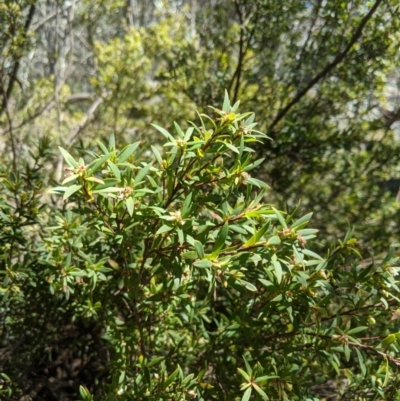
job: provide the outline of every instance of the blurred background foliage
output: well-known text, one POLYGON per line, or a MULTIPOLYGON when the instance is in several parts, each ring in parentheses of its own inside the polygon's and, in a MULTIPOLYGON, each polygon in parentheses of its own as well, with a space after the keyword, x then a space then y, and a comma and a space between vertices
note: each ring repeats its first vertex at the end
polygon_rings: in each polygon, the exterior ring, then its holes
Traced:
MULTIPOLYGON (((173 115, 178 122, 193 118, 195 109, 206 110, 207 106, 220 103, 225 89, 229 91, 232 101, 240 99, 244 108, 255 112, 264 131, 274 140, 254 149, 267 160, 257 173, 272 186, 270 200, 285 209, 314 210, 314 224, 330 239, 335 238, 354 225, 365 246, 376 252, 383 251, 398 234, 399 206, 395 201, 399 187, 399 104, 398 97, 400 33, 397 0, 357 1, 290 0, 283 3, 270 0, 183 0, 178 1, 102 0, 17 0, 6 0, 0 5, 1 131, 2 162, 16 167, 29 159, 29 150, 41 138, 50 138, 55 144, 70 148, 114 133, 123 143, 139 139, 149 144, 160 140, 148 129, 151 121, 167 127, 173 115)), ((62 162, 50 159, 46 171, 51 179, 61 179, 62 162)))

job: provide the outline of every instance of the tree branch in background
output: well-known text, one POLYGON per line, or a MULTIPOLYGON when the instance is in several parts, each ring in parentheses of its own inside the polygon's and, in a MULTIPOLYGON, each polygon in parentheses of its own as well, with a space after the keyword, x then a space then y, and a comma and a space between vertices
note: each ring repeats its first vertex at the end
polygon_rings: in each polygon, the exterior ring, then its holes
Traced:
MULTIPOLYGON (((15 131, 23 127, 32 121, 54 105, 55 99, 55 92, 49 98, 45 104, 40 107, 32 114, 18 124, 14 126, 10 126, 4 130, 0 132, 0 136, 10 133, 10 130, 15 131)), ((68 75, 64 75, 63 79, 57 86, 57 93, 61 90, 64 85, 68 75)), ((77 94, 79 100, 82 100, 82 96, 88 98, 89 94, 77 94)), ((71 95, 67 101, 73 102, 74 100, 78 101, 73 97, 76 95, 71 95)), ((2 88, 0 79, 0 94, 2 88)))
POLYGON ((102 96, 93 102, 91 106, 88 110, 86 114, 78 125, 71 133, 69 136, 68 140, 68 144, 70 144, 81 132, 93 116, 95 112, 100 105, 103 101, 103 100, 102 96))
POLYGON ((17 156, 15 139, 14 132, 12 126, 12 120, 10 114, 8 105, 8 101, 6 101, 4 110, 7 118, 7 120, 9 127, 10 138, 11 142, 12 156, 12 162, 13 170, 16 171, 17 169, 16 158, 17 156))
POLYGON ((275 118, 268 128, 271 130, 281 121, 294 105, 300 101, 307 93, 312 87, 316 85, 319 81, 325 77, 338 65, 343 61, 351 49, 361 36, 364 28, 375 12, 383 0, 377 0, 368 13, 362 20, 360 24, 354 33, 350 41, 344 50, 339 54, 335 58, 331 63, 327 64, 325 68, 311 79, 307 86, 303 89, 297 93, 297 94, 284 108, 280 110, 275 118))
POLYGON ((66 5, 64 9, 58 9, 54 12, 46 16, 44 19, 32 26, 32 31, 36 31, 41 27, 56 17, 60 12, 61 11, 66 11, 70 9, 73 5, 74 4, 68 4, 70 5, 66 5))
MULTIPOLYGON (((235 83, 234 91, 231 97, 232 103, 235 103, 238 99, 239 90, 240 86, 243 67, 244 58, 248 49, 255 30, 254 27, 251 31, 246 42, 246 47, 245 44, 245 29, 246 25, 250 18, 245 21, 243 17, 243 13, 240 7, 239 1, 237 0, 234 3, 239 20, 240 24, 239 52, 238 57, 238 62, 230 83, 228 88, 228 92, 231 92, 232 87, 235 83)), ((256 21, 253 23, 256 24, 256 21)), ((257 20, 257 18, 254 19, 257 20)))
POLYGON ((233 104, 237 101, 238 93, 240 85, 241 76, 243 65, 243 60, 245 52, 244 51, 244 30, 245 30, 242 11, 239 3, 237 0, 234 2, 238 17, 239 18, 240 28, 239 51, 237 68, 236 69, 234 75, 232 79, 232 85, 235 78, 236 78, 235 87, 232 99, 233 104))
MULTIPOLYGON (((18 81, 17 77, 20 65, 20 61, 23 56, 23 51, 21 51, 14 61, 14 65, 11 73, 10 74, 10 78, 9 83, 7 88, 2 91, 3 98, 1 104, 0 111, 0 115, 7 109, 7 105, 11 95, 15 82, 19 82, 18 81)), ((29 9, 28 15, 24 26, 22 34, 23 38, 23 49, 25 46, 27 38, 27 34, 33 18, 35 11, 35 4, 32 4, 29 9)))
MULTIPOLYGON (((76 128, 71 132, 66 142, 67 145, 71 144, 78 135, 80 134, 87 124, 93 117, 97 109, 103 101, 103 97, 98 97, 92 104, 83 118, 76 128)), ((56 179, 57 181, 61 180, 63 167, 63 158, 62 156, 58 158, 56 170, 56 179)))

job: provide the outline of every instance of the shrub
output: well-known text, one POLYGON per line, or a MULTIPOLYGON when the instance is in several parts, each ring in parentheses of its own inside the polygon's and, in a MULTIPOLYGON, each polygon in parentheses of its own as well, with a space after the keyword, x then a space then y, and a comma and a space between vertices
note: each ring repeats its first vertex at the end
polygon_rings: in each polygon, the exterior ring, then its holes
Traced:
POLYGON ((164 151, 154 146, 141 152, 142 144, 137 142, 118 150, 113 135, 107 146, 99 142, 97 150, 85 149, 77 159, 60 147, 67 166, 65 181, 50 192, 63 195, 63 204, 59 200, 38 206, 39 196, 37 189, 29 195, 35 202, 35 209, 21 210, 24 175, 12 180, 3 172, 0 212, 2 226, 0 260, 3 279, 1 299, 3 395, 10 400, 28 394, 34 399, 76 399, 79 393, 82 400, 276 400, 317 400, 332 394, 344 399, 356 400, 394 398, 399 385, 398 368, 399 334, 397 271, 393 250, 379 263, 360 263, 358 244, 350 232, 322 256, 317 253, 316 230, 307 227, 312 214, 297 218, 266 203, 269 186, 249 174, 264 160, 252 161, 252 146, 268 138, 256 130, 253 113, 238 113, 239 102, 232 107, 226 95, 222 110, 214 109, 216 119, 199 113, 199 125, 192 123, 185 131, 175 123, 175 136, 158 126, 154 126, 165 138, 164 151))

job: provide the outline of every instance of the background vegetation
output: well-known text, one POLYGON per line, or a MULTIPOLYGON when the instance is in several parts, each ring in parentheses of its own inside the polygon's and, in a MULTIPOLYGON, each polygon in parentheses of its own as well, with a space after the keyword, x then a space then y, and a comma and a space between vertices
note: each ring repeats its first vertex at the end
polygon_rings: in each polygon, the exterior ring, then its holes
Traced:
POLYGON ((399 236, 400 202, 398 96, 400 27, 397 0, 312 1, 228 0, 152 1, 126 0, 4 0, 0 5, 0 195, 1 345, 2 397, 6 399, 60 400, 95 399, 271 399, 396 399, 398 360, 398 307, 395 251, 399 236), (257 133, 250 113, 256 113, 257 133), (224 104, 220 111, 207 108, 224 104))

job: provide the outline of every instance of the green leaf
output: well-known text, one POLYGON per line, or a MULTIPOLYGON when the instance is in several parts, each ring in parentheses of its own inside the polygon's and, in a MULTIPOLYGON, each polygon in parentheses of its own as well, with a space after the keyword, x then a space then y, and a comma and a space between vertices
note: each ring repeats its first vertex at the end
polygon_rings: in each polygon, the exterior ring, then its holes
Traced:
POLYGON ((122 163, 126 161, 133 153, 136 150, 140 143, 140 141, 139 141, 125 147, 118 156, 118 163, 122 163))
POLYGON ((396 341, 396 337, 395 334, 390 334, 381 341, 381 346, 386 349, 387 348, 393 343, 396 341))
POLYGON ((282 268, 280 263, 277 259, 277 258, 276 254, 274 254, 271 259, 272 264, 274 268, 275 273, 277 278, 278 283, 281 283, 282 279, 282 268))
POLYGON ((112 133, 109 138, 109 147, 110 151, 112 151, 116 149, 115 137, 114 133, 112 133))
POLYGON ((263 285, 267 287, 275 285, 273 283, 267 280, 260 278, 257 279, 263 284, 263 285))
POLYGON ((160 227, 157 231, 155 235, 158 235, 173 230, 173 227, 166 225, 164 225, 160 227))
POLYGON ((185 218, 189 215, 192 204, 192 202, 193 192, 190 192, 188 196, 186 198, 182 206, 181 213, 182 217, 185 218))
POLYGON ((287 224, 284 218, 280 212, 273 207, 272 208, 272 209, 274 212, 279 221, 282 226, 282 227, 287 228, 287 224))
POLYGON ((350 349, 348 345, 349 344, 344 344, 344 353, 346 361, 348 362, 350 359, 351 354, 350 349))
POLYGON ((151 164, 147 164, 144 168, 141 169, 135 177, 134 181, 136 186, 139 182, 141 182, 144 177, 145 177, 152 165, 151 164))
POLYGON ((184 233, 182 229, 178 228, 177 230, 178 236, 178 240, 180 245, 183 245, 184 241, 185 243, 185 238, 184 233))
POLYGON ((7 215, 0 211, 0 217, 5 221, 8 223, 11 223, 11 220, 7 215))
POLYGON ((166 130, 162 127, 159 126, 155 124, 150 124, 156 129, 164 136, 169 140, 174 143, 175 143, 175 140, 173 136, 166 130))
POLYGON ((364 331, 368 329, 368 327, 366 326, 359 326, 361 327, 357 327, 352 329, 347 332, 347 334, 351 336, 362 331, 364 331))
POLYGON ((261 158, 263 159, 259 159, 245 167, 243 170, 243 171, 248 172, 246 171, 250 171, 259 166, 265 159, 266 158, 261 158))
POLYGON ((269 188, 269 186, 264 182, 258 179, 251 177, 246 179, 246 183, 256 186, 260 188, 269 188))
POLYGON ((225 92, 223 106, 222 110, 226 112, 229 112, 231 108, 228 91, 226 89, 225 92))
POLYGON ((156 159, 160 165, 161 167, 162 165, 162 158, 158 150, 155 146, 151 145, 151 148, 154 155, 156 159))
POLYGON ((239 150, 233 145, 229 143, 225 142, 224 141, 224 145, 229 149, 238 154, 239 154, 239 150))
POLYGON ((231 230, 241 234, 246 235, 248 234, 248 232, 240 226, 238 225, 230 225, 230 228, 231 230))
POLYGON ((237 368, 237 369, 242 376, 243 376, 245 380, 249 382, 251 381, 251 377, 242 369, 241 368, 237 368))
POLYGON ((156 365, 165 359, 164 355, 159 357, 153 358, 147 365, 148 368, 150 368, 156 365))
POLYGON ((109 151, 105 145, 100 141, 97 141, 97 143, 100 148, 104 154, 110 153, 109 152, 109 151))
POLYGON ((105 185, 105 182, 102 180, 96 177, 85 177, 84 180, 90 182, 99 183, 97 184, 105 185))
POLYGON ((254 292, 258 291, 257 290, 257 288, 251 283, 247 281, 240 279, 236 281, 240 282, 247 290, 254 292))
POLYGON ((65 192, 63 198, 63 200, 65 200, 80 189, 82 188, 82 185, 73 185, 69 187, 68 188, 65 192))
POLYGON ((195 267, 204 268, 210 268, 212 267, 212 263, 211 261, 207 259, 202 259, 204 260, 197 261, 193 264, 195 267))
POLYGON ((227 222, 222 226, 222 227, 219 232, 212 251, 211 257, 213 258, 217 257, 219 253, 225 244, 225 242, 227 238, 229 230, 229 226, 227 222))
POLYGON ((364 361, 364 358, 362 354, 357 347, 354 347, 355 350, 357 354, 360 367, 361 370, 363 375, 365 376, 367 371, 364 361))
POLYGON ((79 166, 78 162, 76 162, 70 153, 63 148, 61 147, 59 147, 59 149, 64 159, 69 166, 73 168, 77 168, 79 166))
POLYGON ((112 162, 109 159, 107 162, 112 172, 116 179, 120 180, 121 178, 121 173, 117 166, 112 162))
POLYGON ((76 180, 79 176, 79 174, 74 174, 72 175, 71 175, 63 180, 62 185, 64 185, 69 182, 76 180))
POLYGON ((251 387, 247 388, 247 389, 243 395, 242 399, 240 400, 243 401, 248 401, 250 398, 252 391, 252 387, 251 387))
POLYGON ((254 381, 255 383, 259 383, 270 380, 275 379, 277 379, 281 376, 272 375, 274 376, 263 376, 257 377, 254 381))
POLYGON ((190 252, 186 252, 182 253, 182 257, 185 259, 192 260, 196 260, 198 257, 197 253, 193 251, 188 251, 190 252))
POLYGON ((178 375, 180 370, 178 365, 178 367, 167 379, 163 384, 163 387, 164 389, 168 387, 175 379, 178 375))
POLYGON ((250 115, 244 123, 244 125, 248 127, 249 125, 253 124, 255 118, 255 114, 253 113, 250 114, 250 115))
POLYGON ((292 229, 299 228, 301 228, 308 224, 308 223, 311 218, 313 214, 314 213, 309 213, 307 214, 301 218, 295 221, 291 226, 292 229))
POLYGON ((110 152, 95 160, 90 163, 87 167, 87 171, 89 176, 93 175, 111 156, 114 153, 110 152))
POLYGON ((272 237, 268 239, 267 244, 268 245, 279 245, 281 242, 281 238, 280 240, 279 236, 272 236, 272 237))
POLYGON ((243 154, 244 148, 244 135, 242 135, 240 136, 240 140, 239 155, 241 159, 243 154))
POLYGON ((243 360, 246 366, 246 369, 249 375, 252 375, 253 371, 253 370, 250 365, 248 361, 244 355, 242 356, 243 358, 243 360))
POLYGON ((267 395, 257 384, 253 383, 253 387, 261 397, 263 400, 268 401, 269 399, 269 397, 267 395))
POLYGON ((299 229, 301 230, 296 230, 298 234, 300 234, 304 237, 310 235, 316 234, 319 230, 315 229, 299 229))
POLYGON ((183 139, 184 138, 184 134, 180 126, 174 121, 174 126, 179 138, 183 139))
POLYGON ((270 223, 269 221, 265 224, 257 231, 255 233, 250 239, 243 244, 243 247, 248 247, 259 241, 268 229, 270 225, 270 223))
POLYGON ((385 388, 388 383, 390 376, 389 360, 388 358, 384 358, 386 359, 385 373, 385 377, 384 381, 382 385, 383 388, 385 388))
POLYGON ((306 255, 314 258, 321 261, 324 261, 324 259, 319 255, 314 252, 309 250, 310 249, 302 249, 302 253, 306 255))
POLYGON ((55 193, 57 194, 59 192, 64 192, 69 188, 67 187, 58 186, 56 187, 50 188, 48 191, 48 193, 55 193))
POLYGON ((190 140, 192 135, 194 131, 194 128, 193 127, 189 127, 186 131, 184 139, 185 141, 189 141, 190 140))
POLYGON ((110 193, 117 193, 121 191, 121 188, 117 187, 105 187, 107 188, 98 189, 93 191, 93 193, 103 194, 110 193))
POLYGON ((81 385, 79 387, 79 392, 81 397, 83 401, 92 401, 93 399, 93 398, 88 389, 85 387, 81 385))
POLYGON ((129 215, 132 217, 134 210, 134 201, 132 197, 128 197, 125 202, 126 204, 127 210, 129 215))
POLYGON ((198 259, 203 259, 204 257, 204 249, 200 241, 195 240, 194 243, 195 248, 197 255, 200 258, 198 259))

